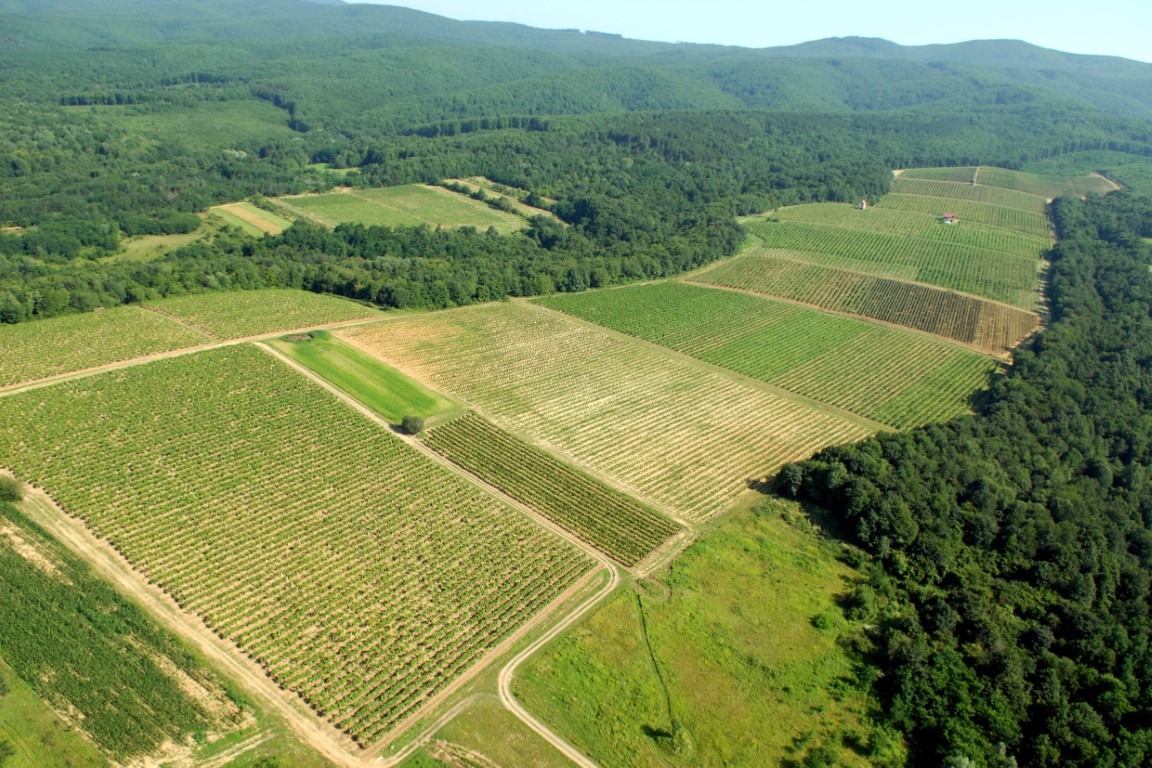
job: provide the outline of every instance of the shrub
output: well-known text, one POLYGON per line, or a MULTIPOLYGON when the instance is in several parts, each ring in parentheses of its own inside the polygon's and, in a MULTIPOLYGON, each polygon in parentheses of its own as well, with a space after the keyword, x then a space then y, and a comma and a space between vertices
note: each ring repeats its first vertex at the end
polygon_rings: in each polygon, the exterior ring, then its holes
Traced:
POLYGON ((400 426, 401 432, 408 435, 417 435, 424 429, 424 421, 423 417, 411 415, 404 416, 400 426))
POLYGON ((23 498, 23 494, 21 484, 14 479, 6 477, 0 477, 0 501, 19 501, 23 498))

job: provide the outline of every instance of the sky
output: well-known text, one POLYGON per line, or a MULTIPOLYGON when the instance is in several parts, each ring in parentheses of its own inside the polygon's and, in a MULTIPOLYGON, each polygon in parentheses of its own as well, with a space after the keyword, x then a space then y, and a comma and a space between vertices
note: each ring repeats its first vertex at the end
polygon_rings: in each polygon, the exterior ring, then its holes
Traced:
POLYGON ((787 45, 829 37, 853 36, 880 37, 905 45, 957 42, 976 39, 1017 39, 1065 52, 1113 55, 1152 63, 1152 3, 1147 0, 1095 0, 1087 3, 1068 0, 975 0, 947 3, 927 3, 922 0, 776 0, 582 0, 578 2, 535 0, 388 0, 387 4, 404 6, 456 19, 510 21, 545 28, 572 28, 622 34, 629 38, 763 47, 787 45))

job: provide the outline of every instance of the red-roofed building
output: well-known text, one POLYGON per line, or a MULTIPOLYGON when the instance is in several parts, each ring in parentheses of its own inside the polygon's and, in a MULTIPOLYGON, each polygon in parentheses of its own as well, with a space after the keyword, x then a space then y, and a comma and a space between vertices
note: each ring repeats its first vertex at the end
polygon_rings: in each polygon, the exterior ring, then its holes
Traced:
POLYGON ((955 224, 958 220, 956 214, 947 212, 942 215, 942 221, 947 224, 955 224))

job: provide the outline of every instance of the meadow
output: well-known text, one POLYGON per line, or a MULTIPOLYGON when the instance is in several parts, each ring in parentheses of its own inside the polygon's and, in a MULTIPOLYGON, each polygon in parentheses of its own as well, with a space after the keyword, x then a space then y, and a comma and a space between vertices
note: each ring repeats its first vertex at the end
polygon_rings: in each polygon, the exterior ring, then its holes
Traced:
POLYGON ((967 412, 970 393, 983 387, 994 364, 985 356, 925 336, 765 298, 678 283, 659 283, 579 294, 561 295, 535 300, 540 304, 633 335, 900 429, 949 418, 967 412))
POLYGON ((450 400, 427 389, 417 382, 358 349, 335 338, 325 331, 311 331, 306 333, 267 341, 269 345, 285 354, 393 423, 398 424, 408 415, 426 418, 448 411, 456 407, 450 400))
POLYGON ((526 443, 475 414, 470 413, 429 431, 425 439, 433 449, 524 503, 626 566, 634 566, 682 529, 666 517, 587 474, 575 469, 548 453, 526 443))
POLYGON ((530 661, 513 683, 516 695, 561 735, 603 765, 655 768, 792 765, 866 766, 901 755, 900 744, 869 723, 869 699, 853 684, 854 664, 844 644, 861 630, 845 621, 835 599, 858 577, 838 559, 833 547, 802 528, 806 520, 795 506, 769 501, 761 509, 734 513, 700 538, 658 578, 620 591, 586 620, 530 661))
POLYGON ((215 206, 209 209, 209 213, 218 216, 227 223, 237 227, 250 234, 258 237, 267 234, 279 234, 289 227, 292 222, 283 217, 247 202, 239 202, 215 206))
POLYGON ((211 336, 169 319, 133 306, 124 306, 104 310, 0 327, 0 347, 5 351, 0 357, 0 386, 19 383, 210 342, 211 336))
POLYGON ((588 326, 543 309, 514 301, 402 318, 340 330, 334 333, 409 374, 463 400, 504 429, 533 442, 663 511, 701 521, 728 509, 750 483, 763 479, 791 457, 806 456, 821 445, 856 439, 878 429, 878 425, 715 370, 693 361, 588 326))
POLYGON ((0 463, 41 485, 68 511, 126 556, 141 573, 251 657, 282 687, 294 693, 361 747, 388 740, 452 682, 472 669, 596 565, 585 554, 428 458, 256 346, 240 345, 205 351, 0 398, 0 463))
POLYGON ((349 188, 327 193, 276 198, 276 203, 329 227, 345 222, 392 227, 427 225, 434 228, 440 226, 449 228, 470 227, 483 230, 493 227, 504 233, 514 232, 526 226, 524 220, 516 214, 495 210, 483 203, 438 187, 423 185, 407 185, 381 188, 349 188))
POLYGON ((382 316, 379 310, 337 297, 290 289, 265 289, 254 291, 231 291, 206 294, 192 294, 146 302, 144 306, 148 309, 177 320, 217 339, 231 339, 247 337, 382 316))

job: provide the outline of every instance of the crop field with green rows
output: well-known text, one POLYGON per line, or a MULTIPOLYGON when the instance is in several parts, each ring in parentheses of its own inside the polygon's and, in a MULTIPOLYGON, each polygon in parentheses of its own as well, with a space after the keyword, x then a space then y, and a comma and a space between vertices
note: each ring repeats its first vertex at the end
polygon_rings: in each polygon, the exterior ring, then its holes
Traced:
POLYGON ((751 248, 740 255, 698 275, 699 282, 791 299, 834 311, 850 313, 900 325, 956 340, 990 353, 1001 355, 1014 348, 1039 325, 1039 316, 1032 312, 933 287, 810 263, 813 255, 778 249, 751 248))
POLYGON ((556 296, 538 300, 541 304, 668 347, 897 428, 905 428, 948 418, 966 411, 969 394, 982 387, 994 365, 987 357, 930 337, 829 314, 805 307, 727 291, 670 282, 587 293, 556 296))
POLYGON ((212 337, 167 318, 129 306, 64 316, 0 327, 0 386, 8 385, 81 370, 148 355, 210 342, 212 337))
POLYGON ((383 316, 380 311, 339 297, 289 289, 267 289, 254 291, 235 291, 188 295, 146 302, 147 308, 176 319, 220 339, 240 338, 306 328, 313 326, 383 316))
POLYGON ((574 547, 410 447, 320 387, 254 346, 242 344, 174 358, 0 398, 0 463, 40 485, 126 556, 140 572, 257 662, 281 686, 300 695, 317 712, 362 746, 389 739, 454 679, 477 664, 594 567, 593 561, 574 547))
POLYGON ((627 566, 635 565, 681 529, 669 519, 598 480, 571 467, 550 454, 526 443, 475 414, 470 413, 427 432, 426 441, 435 450, 496 486, 627 566))
POLYGON ((940 216, 945 212, 955 213, 962 225, 968 222, 987 225, 1023 233, 1051 242, 1051 224, 1046 215, 1041 211, 994 205, 970 200, 948 199, 925 195, 890 193, 874 205, 873 210, 899 211, 940 216))
POLYGON ((1026 255, 1015 255, 949 243, 940 240, 801 222, 754 219, 744 222, 748 231, 761 239, 765 247, 814 253, 810 260, 825 266, 838 267, 850 260, 855 271, 890 277, 893 266, 916 272, 911 278, 919 282, 972 294, 1026 309, 1034 307, 1038 300, 1039 251, 1026 255))
POLYGON ((1034 212, 1044 214, 1047 204, 1045 198, 1016 190, 999 187, 964 183, 913 178, 906 175, 902 175, 894 179, 890 192, 900 194, 909 194, 958 200, 968 200, 982 203, 1034 212))
POLYGON ((819 446, 857 439, 876 429, 874 425, 738 379, 528 304, 503 303, 465 308, 349 328, 335 333, 412 375, 471 403, 496 423, 604 478, 620 489, 685 517, 702 520, 727 509, 751 482, 765 477, 791 458, 806 456, 819 446))

